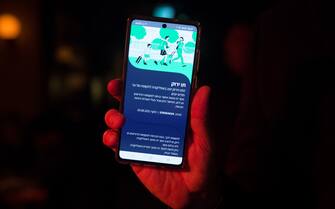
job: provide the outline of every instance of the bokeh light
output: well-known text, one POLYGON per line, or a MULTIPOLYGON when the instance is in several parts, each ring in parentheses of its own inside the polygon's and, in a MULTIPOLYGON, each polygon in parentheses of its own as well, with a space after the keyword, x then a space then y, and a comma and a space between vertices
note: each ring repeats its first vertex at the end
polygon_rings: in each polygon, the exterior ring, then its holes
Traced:
POLYGON ((173 18, 175 17, 175 13, 176 13, 175 9, 172 5, 166 4, 161 4, 155 7, 153 12, 153 16, 158 17, 169 18, 173 18))
POLYGON ((18 18, 11 14, 4 14, 0 15, 0 37, 1 39, 10 40, 17 39, 21 32, 21 24, 18 18))

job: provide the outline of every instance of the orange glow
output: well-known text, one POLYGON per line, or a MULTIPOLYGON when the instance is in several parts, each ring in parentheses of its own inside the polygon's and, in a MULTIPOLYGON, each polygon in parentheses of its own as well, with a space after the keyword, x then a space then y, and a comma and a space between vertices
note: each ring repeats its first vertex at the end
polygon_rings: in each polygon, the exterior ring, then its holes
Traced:
POLYGON ((0 16, 0 37, 1 39, 10 40, 15 39, 20 35, 21 29, 21 24, 17 17, 13 16, 15 15, 7 14, 3 14, 1 15, 0 16))

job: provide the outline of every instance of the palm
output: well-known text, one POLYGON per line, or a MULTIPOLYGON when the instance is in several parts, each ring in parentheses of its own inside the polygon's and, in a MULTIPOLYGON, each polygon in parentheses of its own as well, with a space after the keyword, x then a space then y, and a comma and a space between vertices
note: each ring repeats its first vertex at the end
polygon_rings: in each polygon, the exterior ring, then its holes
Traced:
MULTIPOLYGON (((191 198, 192 194, 208 195, 209 186, 212 186, 214 181, 208 175, 209 173, 213 173, 213 167, 210 161, 213 157, 206 126, 206 121, 210 88, 206 87, 201 87, 197 92, 193 99, 191 108, 190 121, 190 128, 186 145, 185 165, 183 169, 172 169, 134 165, 132 167, 135 173, 144 185, 157 197, 163 202, 173 208, 182 208, 191 202, 191 198)), ((115 110, 109 110, 105 116, 105 120, 110 129, 104 133, 104 143, 115 151, 118 137, 118 133, 117 129, 121 128, 125 118, 115 110)), ((108 85, 108 90, 116 99, 120 100, 121 90, 121 80, 113 80, 108 85)))
POLYGON ((135 173, 145 186, 156 196, 162 201, 173 208, 180 208, 186 205, 189 200, 191 193, 201 191, 205 189, 205 182, 208 182, 208 178, 207 173, 209 165, 210 153, 211 153, 207 133, 204 126, 205 120, 205 112, 207 107, 203 107, 202 104, 198 104, 197 101, 193 101, 191 113, 191 130, 188 139, 186 150, 186 165, 182 170, 150 167, 134 165, 132 167, 135 173))
POLYGON ((194 136, 194 142, 188 147, 187 160, 188 163, 186 168, 182 170, 176 170, 163 168, 159 168, 140 166, 133 165, 132 167, 134 171, 138 177, 146 187, 162 201, 168 205, 174 208, 179 208, 185 205, 189 199, 190 192, 196 192, 202 190, 204 186, 204 182, 206 182, 207 176, 205 176, 207 172, 200 172, 207 169, 208 164, 208 150, 200 145, 197 141, 198 141, 197 136, 194 136))

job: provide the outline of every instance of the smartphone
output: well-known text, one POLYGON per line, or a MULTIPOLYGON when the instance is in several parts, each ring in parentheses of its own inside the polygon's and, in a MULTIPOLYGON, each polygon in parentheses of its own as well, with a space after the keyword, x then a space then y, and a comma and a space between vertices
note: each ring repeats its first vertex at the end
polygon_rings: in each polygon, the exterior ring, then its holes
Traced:
POLYGON ((120 131, 120 136, 117 154, 117 161, 161 166, 182 167, 184 162, 191 96, 195 86, 199 60, 200 23, 182 20, 135 16, 128 19, 127 24, 123 70, 123 77, 124 83, 123 96, 120 108, 126 119, 123 127, 120 131))

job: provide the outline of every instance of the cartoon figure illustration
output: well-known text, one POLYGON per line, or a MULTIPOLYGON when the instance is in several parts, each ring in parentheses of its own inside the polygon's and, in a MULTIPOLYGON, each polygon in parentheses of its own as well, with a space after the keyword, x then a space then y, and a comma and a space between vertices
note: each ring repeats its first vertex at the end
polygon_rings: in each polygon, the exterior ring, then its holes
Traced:
MULTIPOLYGON (((165 36, 165 38, 161 43, 159 47, 159 48, 161 51, 160 50, 160 55, 164 57, 163 58, 160 62, 161 65, 165 65, 167 66, 166 60, 167 58, 167 49, 169 48, 168 44, 169 36, 165 36)), ((155 63, 157 64, 156 61, 155 63)))
POLYGON ((147 65, 147 61, 149 60, 150 56, 151 49, 152 45, 150 44, 151 43, 147 44, 147 47, 144 53, 143 52, 143 56, 141 55, 136 59, 136 63, 139 64, 141 60, 143 60, 143 64, 146 65, 147 65))
POLYGON ((182 53, 183 55, 184 40, 183 36, 182 38, 181 36, 177 42, 177 46, 176 49, 177 53, 177 57, 171 60, 170 59, 170 63, 175 61, 179 59, 181 60, 181 63, 183 67, 187 66, 184 64, 184 59, 182 53))
POLYGON ((176 51, 175 50, 173 51, 169 54, 168 53, 167 60, 170 60, 168 61, 170 65, 172 60, 172 59, 176 51))

